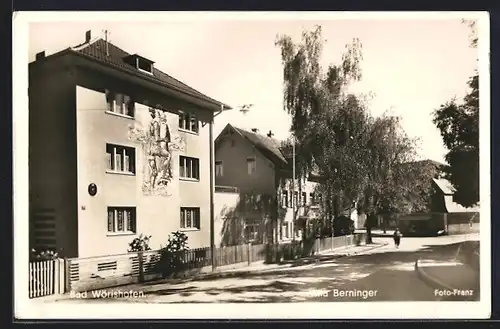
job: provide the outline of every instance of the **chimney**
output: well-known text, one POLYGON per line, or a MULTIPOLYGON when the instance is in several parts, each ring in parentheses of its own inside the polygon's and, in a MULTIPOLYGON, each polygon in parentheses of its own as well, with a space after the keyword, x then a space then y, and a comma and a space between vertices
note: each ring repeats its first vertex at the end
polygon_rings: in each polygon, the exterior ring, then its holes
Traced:
POLYGON ((40 60, 45 58, 45 51, 43 51, 36 54, 36 61, 40 60))
POLYGON ((269 132, 268 131, 267 136, 271 138, 274 134, 270 129, 269 132))
POLYGON ((91 39, 91 30, 87 30, 89 31, 86 31, 85 36, 85 43, 89 43, 91 39))
POLYGON ((255 128, 250 129, 252 130, 252 132, 256 133, 259 131, 257 130, 259 129, 255 128))

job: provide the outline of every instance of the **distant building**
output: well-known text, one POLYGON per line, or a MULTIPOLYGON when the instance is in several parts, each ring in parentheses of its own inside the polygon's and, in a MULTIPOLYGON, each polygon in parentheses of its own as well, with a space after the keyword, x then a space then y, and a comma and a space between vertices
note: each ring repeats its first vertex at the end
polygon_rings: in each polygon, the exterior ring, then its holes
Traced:
POLYGON ((215 141, 215 180, 217 186, 232 186, 238 188, 240 195, 240 203, 237 207, 237 214, 225 221, 233 220, 237 225, 225 225, 234 231, 227 233, 237 237, 232 243, 236 244, 242 241, 253 241, 258 242, 271 241, 287 241, 300 238, 302 229, 307 221, 316 217, 319 206, 322 201, 322 195, 317 193, 315 189, 320 179, 319 175, 312 173, 306 179, 298 180, 294 189, 292 175, 293 158, 289 148, 283 143, 272 137, 272 132, 263 135, 257 130, 250 131, 228 124, 221 132, 215 141), (295 221, 293 212, 295 207, 295 221))
POLYGON ((475 232, 479 230, 480 211, 479 206, 467 208, 460 205, 454 199, 455 190, 450 182, 443 176, 442 169, 447 165, 430 160, 423 160, 427 163, 434 165, 436 168, 436 173, 431 183, 432 188, 432 192, 429 196, 429 208, 427 212, 413 213, 399 217, 397 223, 404 231, 411 233, 411 229, 430 232, 445 231, 449 233, 462 233, 474 231, 475 232))
POLYGON ((87 31, 85 42, 49 56, 42 52, 37 55, 36 61, 29 64, 29 133, 30 241, 32 249, 55 249, 60 255, 68 257, 86 257, 127 252, 128 244, 141 233, 152 235, 151 248, 158 248, 166 244, 168 236, 172 231, 182 230, 188 234, 190 247, 207 247, 211 241, 211 219, 213 215, 213 144, 212 131, 214 113, 231 108, 199 92, 154 67, 154 61, 136 54, 130 54, 103 39, 93 41, 87 31))

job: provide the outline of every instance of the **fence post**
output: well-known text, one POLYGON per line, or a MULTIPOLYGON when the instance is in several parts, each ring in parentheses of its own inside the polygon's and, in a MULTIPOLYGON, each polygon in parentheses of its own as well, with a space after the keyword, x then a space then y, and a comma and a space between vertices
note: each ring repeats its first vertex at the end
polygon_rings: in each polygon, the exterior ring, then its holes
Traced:
POLYGON ((138 280, 140 282, 144 282, 144 262, 143 251, 140 251, 137 253, 138 257, 138 265, 139 269, 138 280))
POLYGON ((64 273, 65 281, 65 292, 70 292, 71 290, 71 282, 70 273, 71 259, 64 258, 64 265, 65 269, 64 273))
POLYGON ((55 283, 54 292, 56 294, 63 294, 65 291, 65 260, 66 259, 58 258, 54 260, 55 271, 54 272, 54 285, 55 283))
POLYGON ((248 264, 250 267, 251 261, 251 243, 248 243, 247 246, 247 252, 248 264))

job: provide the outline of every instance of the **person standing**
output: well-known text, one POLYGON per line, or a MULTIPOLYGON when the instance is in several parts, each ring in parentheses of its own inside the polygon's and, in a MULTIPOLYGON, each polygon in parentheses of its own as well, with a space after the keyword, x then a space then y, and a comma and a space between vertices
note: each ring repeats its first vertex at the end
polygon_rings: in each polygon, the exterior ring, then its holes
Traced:
POLYGON ((398 228, 396 228, 394 233, 393 235, 394 241, 396 248, 399 248, 400 243, 402 234, 401 233, 398 228))

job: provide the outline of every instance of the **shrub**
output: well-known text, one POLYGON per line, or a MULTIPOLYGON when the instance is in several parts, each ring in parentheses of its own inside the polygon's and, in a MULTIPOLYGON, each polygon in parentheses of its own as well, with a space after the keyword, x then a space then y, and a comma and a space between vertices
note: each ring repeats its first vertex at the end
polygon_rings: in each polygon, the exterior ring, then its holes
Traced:
POLYGON ((30 261, 40 261, 51 260, 59 258, 58 253, 52 250, 36 251, 35 249, 31 249, 30 252, 30 261))
POLYGON ((276 244, 272 243, 266 244, 265 253, 266 253, 265 262, 268 263, 279 263, 284 260, 295 260, 300 258, 306 255, 303 245, 301 241, 291 241, 293 242, 282 244, 276 244))
POLYGON ((299 241, 292 241, 291 243, 282 245, 283 250, 282 254, 284 260, 295 260, 301 258, 303 255, 303 246, 301 242, 299 241))
POLYGON ((168 244, 160 249, 160 259, 157 266, 160 273, 165 277, 176 274, 184 270, 187 264, 184 258, 185 252, 189 250, 188 243, 188 238, 186 234, 180 231, 172 232, 172 236, 169 235, 168 240, 168 244))
POLYGON ((151 249, 149 245, 149 241, 152 235, 146 236, 140 233, 139 237, 134 238, 129 244, 129 252, 136 252, 152 250, 151 249))

